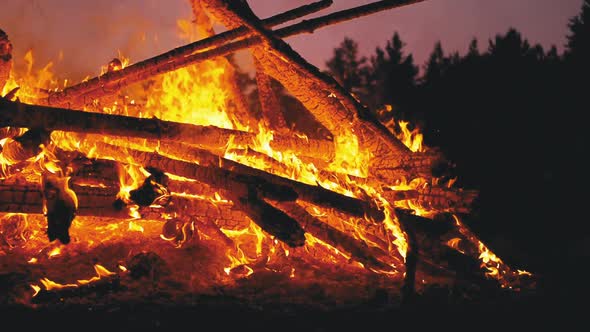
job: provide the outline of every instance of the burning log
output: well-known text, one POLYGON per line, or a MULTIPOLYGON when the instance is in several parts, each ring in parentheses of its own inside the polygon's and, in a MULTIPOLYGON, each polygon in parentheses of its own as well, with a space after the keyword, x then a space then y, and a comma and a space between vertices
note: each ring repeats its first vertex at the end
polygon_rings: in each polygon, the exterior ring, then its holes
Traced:
POLYGON ((12 45, 7 35, 4 31, 0 29, 0 97, 2 97, 2 92, 5 85, 9 77, 12 66, 12 45))
POLYGON ((364 242, 360 241, 345 233, 329 225, 308 213, 304 208, 295 202, 283 202, 273 201, 272 203, 294 219, 299 221, 303 229, 306 232, 338 249, 351 255, 353 259, 364 264, 367 268, 379 271, 392 272, 396 271, 396 264, 401 263, 393 261, 391 256, 387 253, 376 247, 370 247, 364 242))
POLYGON ((309 201, 322 206, 342 210, 357 216, 370 216, 379 220, 383 219, 383 213, 372 207, 370 203, 325 189, 319 186, 310 185, 278 176, 222 158, 203 152, 198 164, 168 158, 158 154, 133 150, 126 150, 107 144, 96 144, 96 146, 107 155, 128 155, 137 166, 150 167, 165 170, 167 172, 208 184, 216 188, 232 191, 236 185, 247 185, 256 187, 257 191, 264 197, 282 200, 290 200, 299 199, 309 201))
POLYGON ((224 190, 224 195, 228 196, 237 206, 241 210, 254 222, 267 232, 291 247, 296 247, 303 246, 305 242, 304 231, 299 224, 298 220, 293 218, 284 212, 267 203, 261 196, 257 189, 252 186, 242 186, 230 190, 224 190))
POLYGON ((474 190, 466 190, 459 188, 445 188, 429 186, 421 189, 417 189, 418 193, 418 197, 415 201, 416 205, 424 209, 431 211, 442 211, 460 213, 469 213, 471 209, 472 204, 479 194, 479 192, 474 190))
MULTIPOLYGON (((347 137, 356 132, 361 141, 361 146, 369 149, 375 156, 371 162, 371 175, 390 180, 390 175, 382 170, 402 166, 402 157, 412 152, 401 142, 383 125, 375 118, 370 115, 369 111, 331 77, 322 73, 314 66, 310 64, 304 59, 277 35, 266 29, 246 4, 219 0, 206 1, 206 8, 230 28, 240 25, 246 26, 264 41, 264 46, 252 47, 253 54, 264 67, 267 73, 278 80, 312 112, 316 119, 336 136, 347 137)), ((431 172, 413 175, 430 176, 431 172)), ((400 6, 400 1, 386 1, 390 4, 394 2, 400 6)))
MULTIPOLYGON (((228 43, 232 40, 245 36, 249 33, 247 28, 241 28, 232 30, 183 46, 149 59, 137 63, 118 71, 106 74, 69 87, 60 92, 52 93, 37 103, 41 104, 72 107, 87 104, 93 100, 106 94, 110 94, 121 90, 124 86, 144 80, 150 77, 184 67, 202 60, 174 63, 175 59, 185 59, 197 52, 228 43)), ((301 6, 286 12, 270 17, 263 21, 266 26, 275 26, 320 10, 332 4, 332 0, 321 0, 312 4, 301 6)), ((224 54, 210 56, 209 58, 229 54, 240 49, 235 49, 224 54)))
MULTIPOLYGON (((183 142, 213 150, 224 151, 231 137, 236 145, 251 145, 255 140, 255 134, 236 130, 226 129, 210 126, 200 126, 155 119, 137 118, 118 115, 79 111, 26 104, 0 99, 0 126, 6 126, 28 128, 43 128, 48 131, 58 130, 85 133, 137 138, 142 138, 172 142, 183 142)), ((272 148, 278 151, 292 151, 302 155, 317 158, 330 158, 333 154, 333 146, 332 142, 304 139, 300 139, 296 137, 276 136, 270 144, 272 148)))

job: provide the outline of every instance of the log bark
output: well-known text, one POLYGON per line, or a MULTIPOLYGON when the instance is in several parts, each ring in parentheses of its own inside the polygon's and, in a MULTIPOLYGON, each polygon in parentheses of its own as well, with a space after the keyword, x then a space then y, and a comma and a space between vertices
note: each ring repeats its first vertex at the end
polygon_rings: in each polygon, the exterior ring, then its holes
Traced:
POLYGON ((12 45, 7 35, 4 31, 0 29, 0 97, 4 96, 3 95, 3 90, 9 78, 12 67, 12 45))
POLYGON ((254 61, 256 72, 256 79, 258 91, 258 96, 264 121, 270 129, 276 132, 283 132, 288 131, 287 124, 283 115, 283 111, 275 93, 273 91, 271 78, 265 73, 263 67, 255 57, 254 61))
MULTIPOLYGON (((246 36, 249 32, 247 28, 240 28, 215 35, 215 36, 194 42, 132 65, 115 72, 108 73, 69 87, 59 92, 52 93, 36 102, 38 104, 58 106, 64 106, 70 108, 77 105, 85 105, 104 95, 119 91, 126 86, 146 79, 150 77, 184 67, 202 60, 200 57, 197 61, 181 62, 177 65, 173 64, 175 60, 187 58, 194 53, 225 44, 237 38, 246 36)), ((275 26, 306 15, 327 7, 332 4, 332 0, 323 0, 302 6, 266 19, 264 24, 268 26, 275 26)), ((221 55, 226 55, 234 52, 231 51, 221 55)))
MULTIPOLYGON (((160 120, 152 118, 137 118, 118 115, 79 111, 27 104, 0 99, 0 126, 7 126, 27 128, 42 128, 48 131, 59 130, 71 132, 118 136, 124 138, 131 137, 170 142, 182 142, 199 146, 210 150, 225 151, 230 137, 237 146, 252 146, 257 134, 242 131, 220 128, 212 126, 201 126, 160 120)), ((322 141, 275 135, 270 144, 272 148, 278 151, 292 151, 298 155, 324 159, 333 156, 333 144, 329 141, 322 141)))
MULTIPOLYGON (((373 176, 387 180, 390 174, 382 172, 383 168, 401 168, 403 157, 412 152, 400 141, 345 89, 331 77, 323 73, 317 68, 306 61, 276 34, 264 27, 259 20, 245 3, 220 0, 208 0, 205 7, 229 27, 239 24, 246 26, 265 42, 262 46, 252 47, 253 54, 265 68, 265 72, 279 80, 294 96, 298 98, 315 117, 321 123, 336 136, 347 137, 355 133, 361 141, 361 145, 371 151, 374 156, 371 161, 370 172, 373 176)), ((421 174, 409 174, 413 176, 431 176, 429 172, 421 174)))
MULTIPOLYGON (((123 218, 129 218, 129 211, 115 207, 116 196, 118 192, 118 188, 110 188, 83 186, 74 184, 70 187, 76 194, 78 201, 78 208, 76 214, 82 216, 116 217, 123 218)), ((29 183, 13 183, 6 181, 0 181, 0 212, 21 213, 39 214, 43 213, 43 199, 40 185, 29 183)))

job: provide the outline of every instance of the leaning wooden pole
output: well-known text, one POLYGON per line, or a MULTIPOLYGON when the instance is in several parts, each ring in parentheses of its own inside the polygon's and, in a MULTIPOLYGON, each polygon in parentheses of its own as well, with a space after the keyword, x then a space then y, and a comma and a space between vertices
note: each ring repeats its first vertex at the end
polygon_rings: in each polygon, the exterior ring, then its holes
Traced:
MULTIPOLYGON (((151 77, 185 67, 195 63, 216 57, 223 56, 260 44, 263 40, 257 36, 249 37, 238 41, 230 42, 235 39, 248 35, 248 29, 238 28, 172 50, 152 58, 137 63, 118 71, 97 77, 73 86, 60 92, 53 93, 39 100, 36 104, 57 105, 82 105, 107 94, 114 93, 131 84, 145 80, 151 77)), ((356 7, 343 11, 301 22, 275 31, 277 37, 284 38, 304 33, 311 33, 320 28, 376 13, 376 12, 400 7, 425 0, 406 1, 406 2, 384 0, 372 4, 356 7)), ((315 11, 322 6, 312 4, 292 10, 292 12, 301 11, 303 16, 315 11)), ((286 15, 278 14, 284 19, 292 20, 296 15, 286 15)), ((328 3, 324 1, 319 1, 324 7, 328 3)), ((271 25, 281 24, 277 21, 271 25)))
MULTIPOLYGON (((50 93, 47 97, 37 100, 37 104, 69 107, 83 105, 103 95, 119 91, 125 86, 145 79, 150 77, 177 69, 199 61, 199 60, 177 66, 169 66, 174 60, 187 57, 195 53, 219 46, 241 37, 245 36, 249 33, 247 28, 241 28, 228 31, 174 49, 154 57, 144 60, 122 69, 99 76, 69 87, 61 91, 50 93), (169 65, 162 69, 158 68, 164 65, 169 65)), ((325 8, 332 4, 332 0, 322 0, 307 5, 301 6, 283 13, 265 19, 264 24, 270 27, 278 25, 309 14, 325 8)))

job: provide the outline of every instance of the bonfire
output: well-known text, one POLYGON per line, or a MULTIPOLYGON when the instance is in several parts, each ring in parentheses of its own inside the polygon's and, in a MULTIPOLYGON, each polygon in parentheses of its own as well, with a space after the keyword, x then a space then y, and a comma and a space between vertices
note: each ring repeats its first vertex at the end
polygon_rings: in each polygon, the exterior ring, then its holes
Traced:
POLYGON ((11 58, 12 39, 0 32, 0 118, 1 128, 0 233, 0 272, 8 292, 2 303, 38 307, 63 303, 99 305, 135 301, 190 303, 203 296, 229 296, 255 303, 298 303, 313 307, 367 302, 379 296, 384 304, 400 305, 417 297, 432 286, 481 285, 514 292, 535 284, 533 274, 509 267, 470 231, 460 217, 469 213, 478 192, 455 187, 455 179, 433 175, 433 168, 452 164, 433 147, 425 147, 420 133, 404 122, 380 123, 369 109, 331 77, 315 68, 288 45, 285 38, 348 20, 422 1, 380 1, 273 29, 279 25, 327 8, 333 1, 320 0, 262 20, 255 15, 245 1, 193 0, 194 21, 180 24, 198 32, 183 46, 134 64, 123 57, 106 59, 100 75, 69 86, 56 80, 50 65, 33 72, 33 53, 21 60, 11 58), (239 50, 248 50, 255 65, 260 112, 254 112, 237 82, 237 70, 227 56, 239 50), (295 110, 284 109, 270 84, 277 80, 303 107, 295 111, 316 120, 296 132, 284 115, 295 110), (17 60, 29 63, 27 72, 18 72, 12 67, 17 60), (228 29, 220 33, 213 31, 214 22, 222 24, 228 29))

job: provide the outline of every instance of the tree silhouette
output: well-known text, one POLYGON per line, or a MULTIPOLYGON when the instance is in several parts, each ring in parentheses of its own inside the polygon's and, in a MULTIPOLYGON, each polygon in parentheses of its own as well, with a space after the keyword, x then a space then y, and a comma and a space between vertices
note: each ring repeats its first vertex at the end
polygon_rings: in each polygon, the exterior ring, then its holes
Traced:
MULTIPOLYGON (((413 55, 405 55, 404 50, 405 43, 401 39, 397 31, 387 43, 384 50, 379 47, 376 48, 376 54, 370 58, 369 83, 369 90, 374 93, 369 99, 368 104, 373 109, 377 109, 385 105, 391 105, 397 117, 404 118, 408 115, 411 101, 415 92, 416 79, 418 72, 418 68, 414 64, 413 55)), ((381 119, 385 121, 388 119, 381 119)))
POLYGON ((589 23, 590 19, 590 0, 584 0, 580 14, 571 18, 568 25, 570 33, 567 37, 566 51, 565 54, 570 60, 576 63, 576 65, 584 65, 584 68, 588 69, 588 62, 590 62, 590 27, 589 23))
POLYGON ((347 37, 346 37, 339 47, 334 50, 332 58, 326 62, 327 67, 332 76, 346 89, 360 96, 361 100, 366 93, 365 91, 361 91, 361 88, 366 87, 366 77, 367 75, 365 66, 367 61, 367 57, 359 57, 359 53, 358 44, 353 40, 347 37))
POLYGON ((424 69, 425 73, 422 79, 427 82, 432 83, 439 81, 444 71, 448 65, 448 61, 445 57, 441 42, 439 40, 435 45, 434 49, 431 54, 426 64, 424 69))

